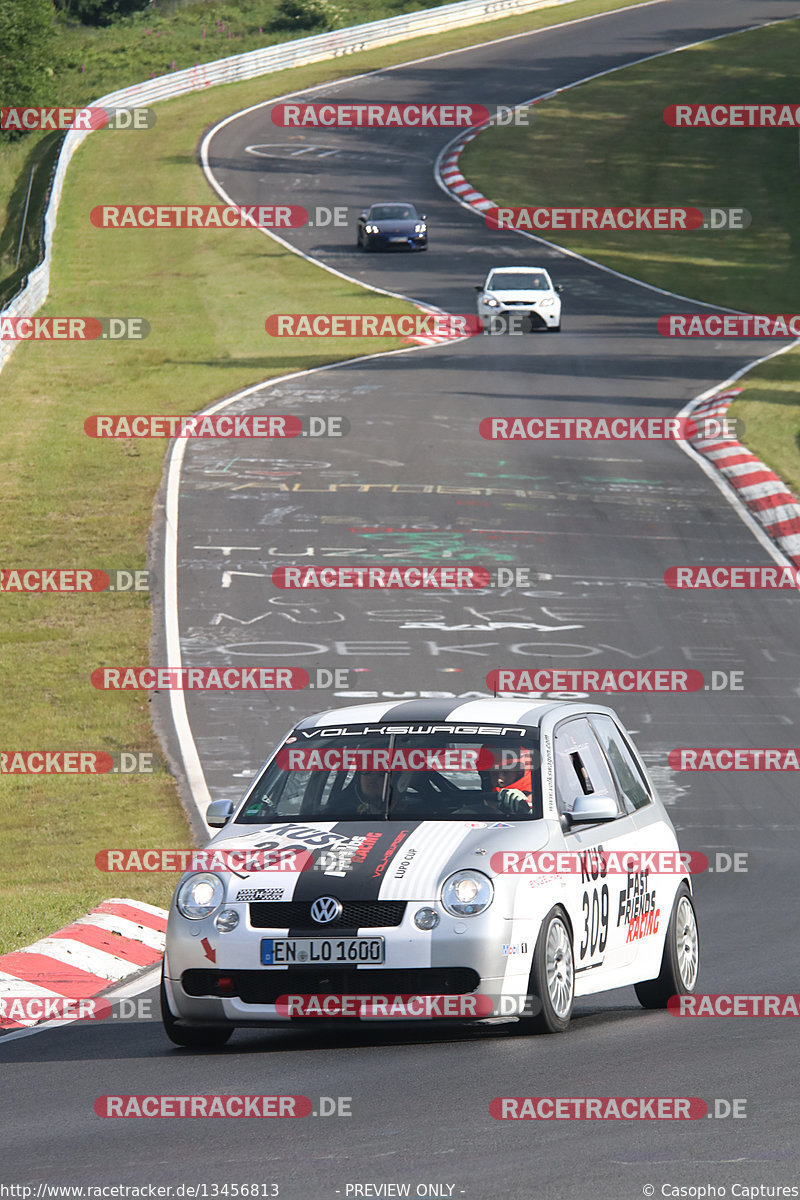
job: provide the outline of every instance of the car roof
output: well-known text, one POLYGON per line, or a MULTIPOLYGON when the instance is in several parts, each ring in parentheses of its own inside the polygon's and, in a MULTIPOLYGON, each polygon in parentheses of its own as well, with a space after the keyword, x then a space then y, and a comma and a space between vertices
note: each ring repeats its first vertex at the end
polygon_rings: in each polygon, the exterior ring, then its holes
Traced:
POLYGON ((502 265, 494 266, 488 271, 489 275, 495 271, 499 271, 519 273, 540 272, 549 273, 545 267, 532 265, 525 266, 521 266, 517 264, 511 264, 509 265, 502 265))
POLYGON ((305 730, 335 726, 384 723, 393 724, 417 723, 480 724, 523 726, 538 728, 545 716, 563 709, 566 716, 586 708, 603 709, 590 702, 584 705, 577 705, 572 700, 539 700, 507 697, 495 698, 487 696, 482 698, 415 699, 389 703, 369 703, 322 711, 301 720, 295 728, 305 730))
POLYGON ((414 203, 408 200, 383 200, 379 201, 371 202, 370 208, 385 205, 395 205, 411 207, 415 207, 414 203))

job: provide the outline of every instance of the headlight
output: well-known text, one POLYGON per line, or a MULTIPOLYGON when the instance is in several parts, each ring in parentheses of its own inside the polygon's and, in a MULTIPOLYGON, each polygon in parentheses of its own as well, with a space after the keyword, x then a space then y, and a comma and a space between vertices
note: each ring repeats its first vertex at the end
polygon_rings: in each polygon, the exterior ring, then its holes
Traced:
POLYGON ((222 903, 225 891, 223 882, 217 875, 209 873, 192 875, 180 886, 176 899, 176 905, 180 914, 189 919, 197 920, 210 916, 222 903))
POLYGON ((462 870, 449 877, 445 882, 442 889, 442 905, 450 915, 460 917, 478 915, 486 910, 492 903, 494 893, 492 881, 480 872, 472 870, 462 870))
POLYGON ((415 225, 415 233, 421 233, 425 232, 426 228, 426 223, 420 223, 415 225))
POLYGON ((548 307, 553 306, 555 302, 555 298, 551 297, 547 297, 539 302, 539 307, 548 307))
POLYGON ((365 229, 366 233, 370 234, 374 234, 379 232, 379 226, 371 224, 366 224, 365 229))
POLYGON ((494 307, 499 307, 499 303, 495 298, 483 296, 483 301, 487 306, 494 307))

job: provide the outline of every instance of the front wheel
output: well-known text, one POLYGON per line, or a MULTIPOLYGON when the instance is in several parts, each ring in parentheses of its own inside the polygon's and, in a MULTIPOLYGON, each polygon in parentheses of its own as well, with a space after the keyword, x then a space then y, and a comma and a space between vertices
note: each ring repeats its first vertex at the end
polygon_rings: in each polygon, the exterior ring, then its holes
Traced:
POLYGON ((693 993, 695 987, 699 968, 699 935, 697 919, 688 887, 684 881, 680 886, 676 895, 666 935, 660 973, 656 979, 635 984, 636 995, 643 1007, 650 1009, 666 1008, 671 996, 693 993))
POLYGON ((561 323, 555 326, 551 326, 547 328, 547 332, 553 333, 557 332, 561 332, 561 323))
POLYGON ((568 1028, 574 1001, 574 961, 570 931, 563 911, 557 908, 549 913, 542 923, 534 953, 528 988, 534 1010, 533 1016, 521 1018, 526 1031, 534 1033, 554 1033, 563 1032, 568 1028))
POLYGON ((233 1032, 233 1026, 203 1026, 187 1027, 179 1024, 169 1008, 162 968, 162 975, 160 987, 160 1000, 162 1020, 166 1035, 175 1045, 192 1049, 216 1049, 226 1044, 233 1032))

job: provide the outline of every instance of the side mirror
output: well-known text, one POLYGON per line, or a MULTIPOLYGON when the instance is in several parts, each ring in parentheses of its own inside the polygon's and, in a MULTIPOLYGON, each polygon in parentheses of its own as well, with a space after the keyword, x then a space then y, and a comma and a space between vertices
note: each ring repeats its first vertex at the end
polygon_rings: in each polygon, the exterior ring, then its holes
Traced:
POLYGON ((563 293, 564 287, 563 289, 563 285, 556 285, 556 286, 555 290, 559 293, 563 293))
POLYGON ((425 221, 427 221, 427 214, 423 213, 421 214, 420 215, 420 220, 424 222, 425 221))
POLYGON ((221 828, 226 824, 233 814, 234 809, 234 805, 231 800, 224 799, 211 802, 206 811, 206 823, 213 828, 221 828))
POLYGON ((364 210, 362 211, 361 211, 359 219, 366 219, 366 218, 368 214, 368 210, 364 210))
POLYGON ((475 285, 475 289, 474 290, 479 293, 484 291, 484 289, 483 285, 475 285))
POLYGON ((620 815, 615 799, 607 795, 592 795, 581 795, 576 799, 572 810, 567 814, 571 825, 586 824, 614 820, 620 815))

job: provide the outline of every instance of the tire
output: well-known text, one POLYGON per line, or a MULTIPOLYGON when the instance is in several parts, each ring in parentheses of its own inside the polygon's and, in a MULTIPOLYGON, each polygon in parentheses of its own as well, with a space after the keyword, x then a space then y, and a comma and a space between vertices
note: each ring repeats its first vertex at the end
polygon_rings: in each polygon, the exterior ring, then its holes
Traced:
POLYGON ((199 1026, 189 1027, 180 1025, 170 1010, 167 998, 162 966, 162 975, 160 987, 160 998, 162 1022, 166 1035, 174 1044, 185 1048, 202 1050, 206 1049, 210 1050, 220 1048, 227 1043, 233 1032, 233 1026, 199 1026))
POLYGON ((532 1016, 520 1018, 526 1033, 563 1033, 568 1027, 574 1003, 574 961, 571 935, 566 916, 561 908, 555 908, 543 919, 534 952, 528 987, 534 1009, 539 1008, 532 1016))
POLYGON ((547 332, 552 333, 561 332, 561 323, 560 325, 547 327, 547 332))
POLYGON ((666 935, 660 973, 656 979, 642 982, 635 985, 636 994, 642 1006, 649 1009, 667 1008, 670 996, 690 994, 695 990, 699 966, 699 929, 693 903, 687 884, 682 882, 677 892, 666 935))

